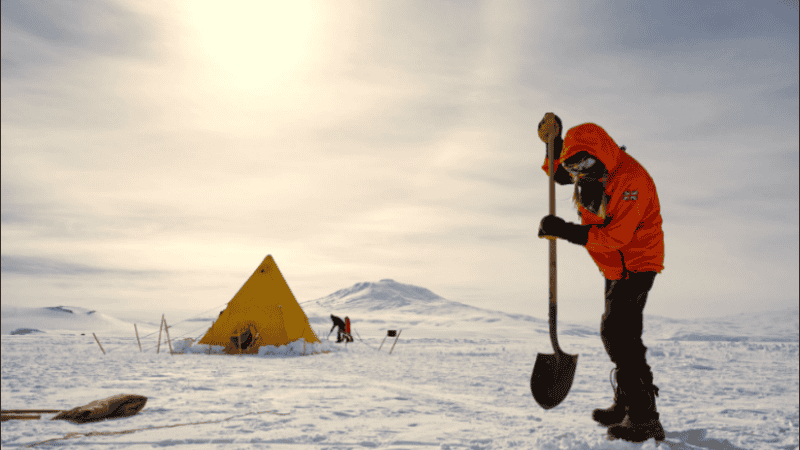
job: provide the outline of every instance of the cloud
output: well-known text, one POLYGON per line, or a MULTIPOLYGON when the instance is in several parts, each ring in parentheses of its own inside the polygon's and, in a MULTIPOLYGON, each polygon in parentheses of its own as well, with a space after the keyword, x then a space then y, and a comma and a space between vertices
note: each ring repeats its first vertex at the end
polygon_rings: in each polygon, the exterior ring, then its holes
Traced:
POLYGON ((614 9, 609 16, 624 17, 634 17, 635 29, 636 33, 627 33, 625 27, 618 30, 628 36, 628 42, 649 47, 661 45, 668 45, 672 46, 701 41, 766 36, 789 33, 797 26, 797 20, 787 13, 786 8, 771 2, 754 2, 742 0, 742 1, 696 3, 692 2, 676 2, 644 4, 638 2, 616 3, 609 6, 614 9))
POLYGON ((72 57, 83 61, 96 56, 130 57, 149 57, 156 53, 157 38, 161 33, 158 22, 153 20, 153 16, 131 9, 126 5, 110 1, 83 0, 54 4, 24 1, 2 1, 2 25, 5 44, 3 51, 3 77, 17 77, 34 75, 35 71, 55 64, 64 65, 72 57), (35 58, 20 51, 24 48, 35 51, 35 58))
POLYGON ((3 255, 1 259, 3 273, 12 275, 36 277, 40 278, 56 276, 79 277, 91 276, 138 277, 151 277, 164 276, 164 272, 130 270, 101 267, 68 261, 48 258, 10 255, 3 255))

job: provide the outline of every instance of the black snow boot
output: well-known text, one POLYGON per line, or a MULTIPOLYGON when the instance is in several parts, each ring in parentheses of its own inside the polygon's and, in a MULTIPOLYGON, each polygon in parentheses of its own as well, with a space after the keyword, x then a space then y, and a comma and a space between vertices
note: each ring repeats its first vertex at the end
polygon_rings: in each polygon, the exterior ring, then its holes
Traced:
POLYGON ((623 421, 627 415, 627 408, 626 399, 619 384, 616 384, 612 379, 612 375, 616 381, 616 377, 617 369, 612 369, 609 377, 612 387, 614 390, 614 403, 611 407, 604 409, 595 409, 592 415, 593 419, 601 425, 606 427, 623 422, 623 421))
POLYGON ((659 414, 656 410, 655 398, 658 394, 658 388, 654 385, 646 386, 642 383, 635 387, 626 389, 629 401, 628 416, 622 423, 608 427, 608 436, 612 439, 621 439, 632 442, 643 442, 653 438, 657 441, 663 441, 665 437, 665 432, 659 419, 659 414))

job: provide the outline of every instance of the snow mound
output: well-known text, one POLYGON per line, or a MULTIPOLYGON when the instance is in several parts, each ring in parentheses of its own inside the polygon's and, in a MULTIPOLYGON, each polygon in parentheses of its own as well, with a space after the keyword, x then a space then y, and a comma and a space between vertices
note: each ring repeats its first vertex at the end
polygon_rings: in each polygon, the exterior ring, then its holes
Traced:
POLYGON ((36 333, 46 333, 42 331, 37 329, 25 328, 20 328, 15 330, 10 333, 12 335, 24 335, 36 333))
MULTIPOLYGON (((273 346, 267 345, 263 346, 258 349, 258 356, 262 356, 285 357, 310 355, 330 352, 340 350, 334 344, 328 341, 323 341, 315 343, 306 343, 304 339, 300 339, 282 346, 273 346)), ((224 354, 224 346, 201 344, 192 339, 182 339, 172 342, 173 353, 188 354, 224 354)))
POLYGON ((3 308, 0 331, 4 335, 19 335, 35 333, 73 334, 99 332, 129 335, 133 333, 133 324, 86 308, 67 306, 57 306, 40 308, 16 307, 3 308))

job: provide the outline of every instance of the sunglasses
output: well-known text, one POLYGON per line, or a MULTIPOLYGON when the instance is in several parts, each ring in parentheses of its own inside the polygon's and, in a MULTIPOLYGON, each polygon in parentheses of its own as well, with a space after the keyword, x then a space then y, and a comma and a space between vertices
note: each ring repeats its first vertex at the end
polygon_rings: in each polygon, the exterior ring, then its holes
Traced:
POLYGON ((562 163, 562 167, 568 172, 572 175, 576 176, 581 175, 587 174, 591 171, 589 169, 593 167, 597 161, 595 158, 588 156, 579 161, 571 164, 562 163))

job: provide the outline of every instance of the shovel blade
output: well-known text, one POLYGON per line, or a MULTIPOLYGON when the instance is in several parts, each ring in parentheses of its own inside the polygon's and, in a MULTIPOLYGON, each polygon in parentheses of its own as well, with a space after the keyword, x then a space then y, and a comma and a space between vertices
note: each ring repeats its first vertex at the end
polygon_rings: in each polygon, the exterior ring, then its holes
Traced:
POLYGON ((538 354, 533 369, 531 379, 531 391, 536 402, 545 409, 550 409, 561 403, 567 395, 573 382, 577 363, 578 355, 572 355, 561 352, 557 354, 538 354))

